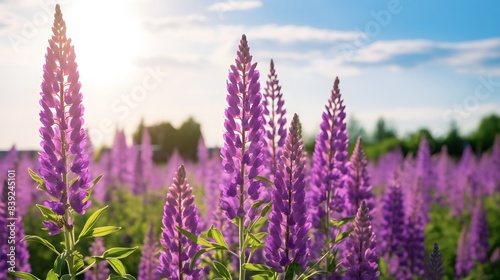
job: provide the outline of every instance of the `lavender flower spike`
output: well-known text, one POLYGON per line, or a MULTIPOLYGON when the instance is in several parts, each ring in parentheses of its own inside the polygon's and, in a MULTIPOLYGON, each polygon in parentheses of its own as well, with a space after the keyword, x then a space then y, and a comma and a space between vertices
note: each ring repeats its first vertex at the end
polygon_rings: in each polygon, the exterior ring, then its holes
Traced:
POLYGON ((312 179, 311 206, 313 212, 313 227, 319 227, 320 220, 326 218, 334 212, 342 212, 344 208, 344 200, 339 191, 343 189, 347 182, 345 178, 348 172, 347 163, 347 146, 348 140, 345 119, 346 115, 344 111, 345 107, 341 98, 339 86, 339 79, 336 77, 330 99, 325 107, 326 111, 322 115, 322 122, 320 126, 320 132, 317 136, 316 143, 313 155, 312 179))
POLYGON ((265 92, 263 95, 263 114, 267 125, 266 134, 267 141, 269 141, 266 151, 267 157, 266 161, 270 161, 269 169, 271 177, 276 173, 278 162, 281 156, 283 147, 285 143, 286 134, 286 119, 285 117, 286 111, 283 107, 284 101, 282 98, 281 88, 274 66, 273 60, 270 61, 270 73, 266 82, 265 92))
POLYGON ((44 68, 43 81, 41 85, 40 118, 42 126, 39 131, 42 139, 41 144, 42 150, 39 159, 41 165, 39 172, 46 184, 47 193, 52 199, 44 204, 49 207, 56 213, 60 215, 64 214, 68 203, 78 214, 84 214, 86 209, 90 206, 90 201, 85 199, 87 190, 90 186, 88 169, 89 159, 84 150, 86 143, 86 136, 83 126, 84 122, 83 118, 84 108, 82 102, 81 86, 76 62, 74 48, 71 44, 71 39, 66 39, 66 26, 59 5, 56 6, 55 18, 53 28, 53 36, 49 41, 44 68), (77 178, 70 187, 68 184, 73 178, 77 178))
POLYGON ((189 240, 177 230, 177 226, 186 230, 196 235, 199 235, 199 221, 198 210, 195 204, 191 186, 187 182, 185 169, 182 164, 178 169, 174 177, 173 182, 169 190, 164 208, 164 213, 162 221, 163 225, 160 243, 165 249, 160 255, 159 259, 160 263, 159 268, 160 278, 164 277, 171 280, 186 279, 193 279, 191 280, 201 279, 202 274, 202 270, 197 268, 190 269, 190 260, 200 248, 200 246, 189 240))
POLYGON ((231 65, 228 76, 227 87, 228 94, 226 98, 228 105, 225 111, 224 134, 224 145, 221 150, 222 162, 225 172, 229 174, 231 178, 230 182, 221 186, 222 194, 220 203, 228 218, 232 219, 238 216, 243 217, 247 215, 250 201, 258 199, 261 194, 260 189, 264 183, 254 178, 260 174, 263 167, 263 135, 264 135, 259 75, 256 69, 257 64, 252 62, 252 57, 249 52, 246 36, 242 34, 235 65, 231 65))
POLYGON ((488 227, 485 213, 483 204, 478 201, 473 209, 469 235, 470 256, 473 261, 478 261, 482 263, 486 262, 488 258, 487 253, 488 255, 489 245, 488 238, 489 236, 488 231, 488 227))
POLYGON ((426 267, 425 279, 428 280, 440 280, 442 279, 444 275, 443 262, 442 256, 437 243, 434 243, 434 248, 432 253, 431 253, 429 261, 426 267))
POLYGON ((307 265, 309 252, 308 247, 308 231, 310 227, 306 211, 305 194, 305 175, 304 168, 305 164, 304 151, 304 146, 301 139, 300 124, 298 116, 295 113, 285 143, 282 157, 278 165, 278 169, 275 175, 273 197, 273 208, 269 218, 269 234, 267 238, 265 250, 265 255, 268 260, 267 264, 279 272, 283 272, 287 266, 294 262, 299 265, 304 269, 307 265))
POLYGON ((160 278, 158 271, 159 262, 156 254, 158 250, 158 242, 153 225, 151 224, 146 234, 144 242, 144 246, 142 252, 141 260, 139 266, 138 280, 159 280, 160 278))
POLYGON ((343 280, 365 280, 378 279, 379 274, 377 262, 378 258, 375 247, 375 235, 372 229, 368 208, 365 201, 362 201, 354 222, 354 230, 349 237, 346 245, 347 253, 343 265, 348 269, 343 280))
POLYGON ((353 153, 350 160, 349 171, 349 188, 347 189, 346 210, 348 216, 354 216, 359 208, 361 201, 365 201, 369 210, 372 211, 374 208, 374 202, 373 195, 371 191, 372 187, 370 183, 370 179, 367 170, 367 160, 362 145, 362 141, 361 137, 358 137, 353 153))

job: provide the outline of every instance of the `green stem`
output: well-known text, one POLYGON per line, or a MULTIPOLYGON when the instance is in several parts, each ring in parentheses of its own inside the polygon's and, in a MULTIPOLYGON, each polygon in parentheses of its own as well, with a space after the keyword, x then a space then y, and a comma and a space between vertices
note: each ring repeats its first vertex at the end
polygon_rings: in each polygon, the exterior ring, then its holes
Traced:
POLYGON ((239 221, 239 246, 240 254, 239 259, 240 257, 239 266, 239 279, 241 280, 245 279, 245 272, 243 267, 245 260, 244 235, 244 218, 240 216, 239 221))

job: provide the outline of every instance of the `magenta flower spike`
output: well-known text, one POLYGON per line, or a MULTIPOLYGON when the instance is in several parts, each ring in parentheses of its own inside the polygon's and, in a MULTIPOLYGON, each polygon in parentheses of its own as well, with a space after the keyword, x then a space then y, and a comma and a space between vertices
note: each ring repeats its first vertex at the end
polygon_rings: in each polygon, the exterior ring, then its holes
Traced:
POLYGON ((220 203, 228 218, 232 219, 238 216, 247 217, 251 201, 259 198, 263 183, 255 178, 263 170, 263 138, 264 134, 260 88, 259 73, 256 69, 257 63, 252 63, 252 58, 246 36, 242 34, 235 64, 230 66, 227 84, 227 98, 228 106, 225 111, 224 134, 224 145, 221 150, 222 162, 225 172, 230 174, 231 179, 229 183, 221 185, 222 194, 220 203))
MULTIPOLYGON (((59 5, 56 5, 55 18, 53 28, 53 35, 49 42, 49 46, 46 53, 40 103, 42 108, 39 115, 42 126, 39 131, 42 139, 40 143, 42 148, 39 159, 40 165, 39 173, 46 183, 46 193, 52 198, 44 203, 57 214, 64 215, 68 205, 77 213, 84 214, 91 202, 86 199, 86 192, 90 187, 88 166, 89 160, 88 156, 84 151, 87 139, 83 127, 84 121, 83 117, 84 109, 82 102, 83 95, 80 91, 81 85, 79 81, 79 76, 74 48, 71 44, 71 39, 66 38, 66 26, 59 5), (75 179, 71 185, 68 183, 75 179)), ((56 234, 58 225, 48 225, 49 233, 56 234)))
POLYGON ((304 171, 305 161, 304 146, 301 139, 300 124, 299 117, 295 113, 285 143, 281 159, 278 163, 274 183, 272 211, 269 217, 269 234, 267 238, 265 250, 265 255, 268 261, 267 264, 279 272, 284 272, 288 265, 295 263, 305 269, 308 262, 309 251, 308 246, 308 231, 310 227, 306 210, 305 193, 305 176, 304 171))
POLYGON ((190 268, 190 260, 201 247, 185 237, 176 227, 179 227, 199 236, 199 217, 198 210, 195 204, 191 186, 187 183, 186 172, 182 164, 178 169, 174 177, 173 182, 169 190, 164 208, 164 212, 162 221, 163 225, 161 238, 160 242, 165 250, 161 252, 159 259, 160 263, 158 272, 162 278, 165 277, 170 280, 189 279, 195 280, 201 278, 202 274, 202 270, 197 268, 190 268))

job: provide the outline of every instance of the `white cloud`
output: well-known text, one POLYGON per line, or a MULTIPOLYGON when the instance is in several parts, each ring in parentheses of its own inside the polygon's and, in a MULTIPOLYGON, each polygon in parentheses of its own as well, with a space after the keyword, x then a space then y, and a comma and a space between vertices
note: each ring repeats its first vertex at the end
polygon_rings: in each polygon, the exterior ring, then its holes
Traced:
POLYGON ((261 7, 262 5, 262 1, 256 0, 229 0, 227 1, 221 2, 217 2, 208 6, 207 10, 211 12, 224 12, 242 10, 249 10, 261 7))

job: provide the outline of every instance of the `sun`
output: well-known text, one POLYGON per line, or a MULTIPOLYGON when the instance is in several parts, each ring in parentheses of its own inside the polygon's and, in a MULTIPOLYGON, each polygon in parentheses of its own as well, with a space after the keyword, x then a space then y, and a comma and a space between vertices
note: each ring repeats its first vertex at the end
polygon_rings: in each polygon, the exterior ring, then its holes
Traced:
POLYGON ((143 45, 143 34, 137 14, 132 5, 132 1, 122 0, 88 0, 71 2, 64 16, 67 26, 67 33, 73 42, 81 75, 87 80, 97 83, 117 83, 128 78, 133 68, 134 58, 140 55, 143 45))

